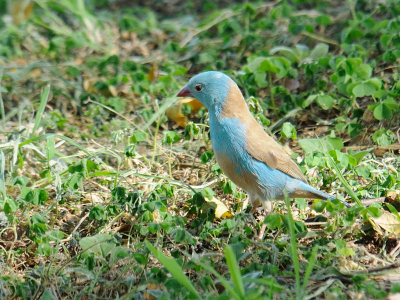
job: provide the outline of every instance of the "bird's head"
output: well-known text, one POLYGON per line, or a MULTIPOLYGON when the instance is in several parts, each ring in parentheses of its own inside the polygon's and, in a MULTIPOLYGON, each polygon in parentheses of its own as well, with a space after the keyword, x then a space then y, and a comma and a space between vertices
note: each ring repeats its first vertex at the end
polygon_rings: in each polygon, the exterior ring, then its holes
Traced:
POLYGON ((220 72, 214 71, 209 71, 207 72, 201 73, 191 78, 188 83, 177 95, 179 97, 193 97, 200 101, 210 112, 214 112, 218 115, 222 110, 222 108, 226 102, 229 94, 229 92, 232 87, 238 89, 237 86, 232 79, 228 76, 220 72))

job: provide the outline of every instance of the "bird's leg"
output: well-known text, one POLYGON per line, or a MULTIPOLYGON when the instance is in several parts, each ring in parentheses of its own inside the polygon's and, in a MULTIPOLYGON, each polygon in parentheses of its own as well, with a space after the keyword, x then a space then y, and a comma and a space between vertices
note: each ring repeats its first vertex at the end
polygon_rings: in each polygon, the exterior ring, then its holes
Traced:
MULTIPOLYGON (((272 211, 273 207, 272 201, 270 200, 265 200, 264 202, 263 200, 263 205, 266 215, 265 217, 269 215, 272 211)), ((263 239, 264 233, 267 225, 264 222, 265 218, 264 218, 262 226, 260 231, 258 235, 258 237, 261 241, 263 239)))
MULTIPOLYGON (((260 204, 260 202, 258 198, 259 197, 257 197, 253 194, 249 194, 249 201, 251 204, 252 208, 250 212, 250 214, 254 214, 260 204)), ((247 203, 246 204, 247 206, 247 203)))
POLYGON ((266 227, 266 225, 267 224, 263 223, 260 231, 258 235, 258 239, 261 240, 263 239, 264 234, 266 227))

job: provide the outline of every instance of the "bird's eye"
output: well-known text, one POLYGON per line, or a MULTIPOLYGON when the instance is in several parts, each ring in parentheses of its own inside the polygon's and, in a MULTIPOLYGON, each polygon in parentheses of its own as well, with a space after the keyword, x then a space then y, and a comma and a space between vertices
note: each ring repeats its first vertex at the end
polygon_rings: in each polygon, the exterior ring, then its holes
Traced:
POLYGON ((195 88, 196 91, 201 91, 202 90, 202 86, 200 85, 196 85, 195 88))

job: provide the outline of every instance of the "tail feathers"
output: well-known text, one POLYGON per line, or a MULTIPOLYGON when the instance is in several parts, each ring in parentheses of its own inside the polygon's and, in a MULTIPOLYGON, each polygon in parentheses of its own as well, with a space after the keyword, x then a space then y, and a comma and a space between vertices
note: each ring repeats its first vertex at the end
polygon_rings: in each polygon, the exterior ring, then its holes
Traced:
MULTIPOLYGON (((319 190, 318 190, 307 184, 303 183, 304 184, 300 187, 302 188, 296 188, 294 192, 290 194, 291 197, 296 198, 296 197, 307 198, 319 199, 328 200, 333 200, 337 199, 337 197, 332 195, 329 195, 319 190)), ((339 199, 339 201, 346 205, 348 208, 349 204, 348 203, 339 199)))

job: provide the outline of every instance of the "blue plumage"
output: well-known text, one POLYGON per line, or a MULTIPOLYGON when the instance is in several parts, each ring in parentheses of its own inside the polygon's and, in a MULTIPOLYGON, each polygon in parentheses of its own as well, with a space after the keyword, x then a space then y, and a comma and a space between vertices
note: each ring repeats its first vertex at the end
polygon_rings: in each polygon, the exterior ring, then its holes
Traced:
MULTIPOLYGON (((319 198, 324 199, 335 199, 335 197, 326 194, 310 186, 299 168, 291 159, 279 144, 270 137, 257 122, 251 114, 237 85, 226 75, 220 72, 212 71, 199 74, 193 77, 185 87, 179 92, 177 96, 191 96, 203 103, 209 112, 209 116, 211 140, 216 158, 223 172, 236 184, 247 192, 253 208, 252 213, 261 203, 268 214, 272 209, 271 199, 284 199, 285 192, 291 197, 319 198)), ((265 229, 264 223, 259 236, 261 238, 265 229)))

